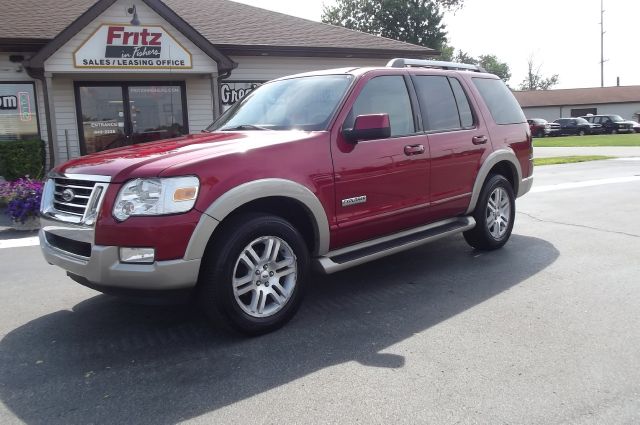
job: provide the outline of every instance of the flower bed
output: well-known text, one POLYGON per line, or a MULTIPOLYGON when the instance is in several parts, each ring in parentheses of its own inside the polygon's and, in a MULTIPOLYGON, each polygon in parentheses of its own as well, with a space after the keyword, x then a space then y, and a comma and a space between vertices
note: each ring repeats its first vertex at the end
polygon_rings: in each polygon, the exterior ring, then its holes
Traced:
POLYGON ((23 224, 28 221, 35 220, 38 216, 44 183, 42 181, 30 179, 28 176, 11 182, 0 183, 0 196, 6 204, 6 212, 13 222, 23 224))

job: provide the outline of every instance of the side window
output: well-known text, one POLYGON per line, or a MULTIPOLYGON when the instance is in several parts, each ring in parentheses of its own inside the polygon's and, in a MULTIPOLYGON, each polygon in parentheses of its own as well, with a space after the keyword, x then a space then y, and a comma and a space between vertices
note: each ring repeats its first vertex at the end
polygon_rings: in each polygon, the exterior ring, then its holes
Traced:
POLYGON ((343 128, 353 128, 355 118, 359 115, 382 113, 388 113, 391 126, 391 136, 400 136, 415 133, 415 128, 411 103, 405 82, 403 76, 382 76, 375 77, 368 81, 360 93, 344 123, 343 128))
POLYGON ((473 81, 487 106, 495 122, 500 125, 521 123, 525 123, 525 117, 517 101, 511 92, 507 87, 502 80, 497 79, 479 78, 475 77, 473 81))
POLYGON ((414 77, 416 91, 421 108, 422 116, 425 127, 429 131, 457 129, 461 127, 460 117, 455 98, 447 77, 441 76, 426 76, 422 75, 414 77))
POLYGON ((467 97, 459 81, 454 78, 449 78, 458 107, 461 123, 463 128, 467 128, 472 127, 474 123, 473 116, 469 102, 467 97))

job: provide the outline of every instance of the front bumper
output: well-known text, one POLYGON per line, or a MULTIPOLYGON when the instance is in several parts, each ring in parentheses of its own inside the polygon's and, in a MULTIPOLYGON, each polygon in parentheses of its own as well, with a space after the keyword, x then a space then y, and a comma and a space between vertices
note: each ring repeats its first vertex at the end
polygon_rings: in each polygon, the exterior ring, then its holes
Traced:
POLYGON ((122 263, 119 258, 119 248, 115 246, 105 246, 91 245, 90 256, 86 257, 69 252, 52 245, 46 238, 46 232, 61 235, 70 236, 69 229, 64 226, 47 226, 44 222, 39 235, 41 249, 44 257, 49 264, 57 265, 73 275, 82 277, 95 286, 100 287, 157 291, 192 288, 196 285, 200 267, 200 259, 186 260, 182 259, 166 261, 157 261, 151 264, 142 264, 122 263))

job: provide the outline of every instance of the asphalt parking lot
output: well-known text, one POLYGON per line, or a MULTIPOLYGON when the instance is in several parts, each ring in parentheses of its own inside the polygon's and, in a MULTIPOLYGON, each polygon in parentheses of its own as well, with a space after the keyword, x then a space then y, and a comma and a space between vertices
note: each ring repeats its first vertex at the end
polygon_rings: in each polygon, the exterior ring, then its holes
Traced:
POLYGON ((270 335, 248 339, 220 333, 189 307, 151 307, 123 303, 73 283, 57 268, 46 265, 36 246, 0 248, 0 423, 57 424, 93 423, 294 424, 417 424, 640 424, 640 161, 632 158, 537 168, 533 192, 518 201, 518 216, 511 241, 501 250, 485 254, 469 248, 460 235, 328 277, 315 276, 302 309, 288 326, 270 335))

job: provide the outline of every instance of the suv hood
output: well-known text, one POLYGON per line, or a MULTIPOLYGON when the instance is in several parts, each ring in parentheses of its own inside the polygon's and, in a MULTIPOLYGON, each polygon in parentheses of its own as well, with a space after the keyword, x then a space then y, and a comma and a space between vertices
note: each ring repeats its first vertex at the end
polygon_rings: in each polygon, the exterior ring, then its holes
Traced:
POLYGON ((171 167, 193 161, 213 158, 278 144, 292 142, 317 136, 318 132, 286 131, 252 131, 230 132, 218 132, 197 134, 109 150, 73 159, 53 169, 51 174, 76 174, 110 176, 115 183, 138 177, 153 177, 158 176, 165 170, 171 167))

